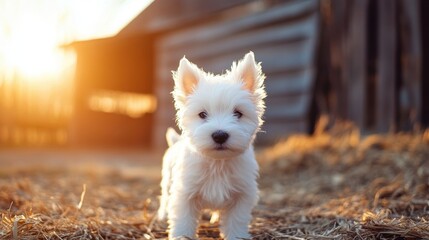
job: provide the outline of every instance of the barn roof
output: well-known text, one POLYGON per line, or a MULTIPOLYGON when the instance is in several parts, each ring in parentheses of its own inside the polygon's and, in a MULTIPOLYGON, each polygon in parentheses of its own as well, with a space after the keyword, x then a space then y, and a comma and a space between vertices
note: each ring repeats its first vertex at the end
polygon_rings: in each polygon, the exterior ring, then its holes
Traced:
POLYGON ((169 30, 190 23, 203 17, 206 18, 214 14, 223 10, 254 1, 244 0, 236 0, 234 1, 226 0, 208 1, 194 0, 156 0, 116 35, 119 37, 125 37, 137 34, 147 34, 169 30))

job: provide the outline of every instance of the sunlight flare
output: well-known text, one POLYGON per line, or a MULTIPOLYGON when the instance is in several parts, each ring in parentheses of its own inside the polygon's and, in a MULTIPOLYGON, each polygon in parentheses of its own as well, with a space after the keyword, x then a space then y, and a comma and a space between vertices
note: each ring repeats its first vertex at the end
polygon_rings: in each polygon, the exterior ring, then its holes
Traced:
MULTIPOLYGON (((33 146, 52 144, 64 144, 68 138, 67 128, 69 119, 73 112, 73 96, 74 80, 77 57, 75 52, 67 46, 74 42, 114 36, 136 16, 144 10, 153 0, 36 0, 29 1, 23 0, 6 1, 0 0, 0 145, 7 144, 15 146, 27 144, 33 146)), ((133 97, 127 97, 125 103, 121 100, 121 113, 137 117, 142 115, 142 110, 148 107, 147 100, 133 97)))

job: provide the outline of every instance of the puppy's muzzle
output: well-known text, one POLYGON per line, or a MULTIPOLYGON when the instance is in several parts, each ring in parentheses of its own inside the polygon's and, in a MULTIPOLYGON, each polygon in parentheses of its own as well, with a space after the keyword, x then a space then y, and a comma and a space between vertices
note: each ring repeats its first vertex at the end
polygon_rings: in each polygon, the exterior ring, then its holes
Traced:
POLYGON ((214 142, 218 144, 222 144, 226 142, 229 137, 229 134, 226 132, 219 130, 216 131, 211 135, 213 140, 214 140, 214 142))

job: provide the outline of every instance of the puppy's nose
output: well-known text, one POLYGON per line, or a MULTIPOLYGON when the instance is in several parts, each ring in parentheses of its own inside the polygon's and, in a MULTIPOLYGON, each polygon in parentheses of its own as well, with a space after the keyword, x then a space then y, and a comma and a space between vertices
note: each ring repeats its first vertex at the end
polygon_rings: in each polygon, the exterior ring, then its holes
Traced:
POLYGON ((212 138, 216 143, 221 144, 225 143, 228 138, 229 138, 229 134, 223 131, 219 130, 215 131, 212 135, 212 138))

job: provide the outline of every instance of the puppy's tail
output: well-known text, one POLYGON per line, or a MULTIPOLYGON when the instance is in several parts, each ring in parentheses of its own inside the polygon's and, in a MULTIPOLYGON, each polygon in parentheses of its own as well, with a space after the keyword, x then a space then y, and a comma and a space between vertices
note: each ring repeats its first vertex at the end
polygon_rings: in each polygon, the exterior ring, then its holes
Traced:
POLYGON ((180 140, 180 136, 181 137, 174 129, 170 127, 170 128, 167 129, 166 135, 166 139, 169 147, 170 147, 180 140))

